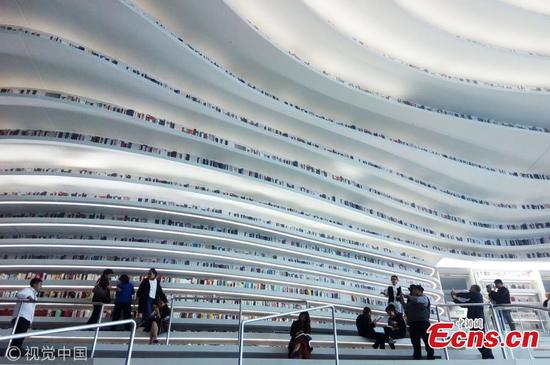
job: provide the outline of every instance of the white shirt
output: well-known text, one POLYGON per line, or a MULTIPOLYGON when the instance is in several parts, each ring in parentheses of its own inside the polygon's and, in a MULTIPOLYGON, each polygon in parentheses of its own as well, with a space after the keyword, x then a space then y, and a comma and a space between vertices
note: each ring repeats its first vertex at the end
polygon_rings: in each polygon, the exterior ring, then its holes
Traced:
POLYGON ((156 278, 153 280, 149 280, 150 286, 149 297, 153 299, 157 298, 156 297, 157 284, 157 280, 156 278))
MULTIPOLYGON (((20 316, 31 322, 33 321, 35 308, 37 303, 31 302, 27 302, 25 303, 19 303, 16 305, 14 314, 19 313, 19 317, 20 316)), ((26 287, 17 294, 16 298, 21 300, 25 300, 29 297, 33 298, 33 300, 37 300, 37 292, 34 288, 30 287, 26 287)))

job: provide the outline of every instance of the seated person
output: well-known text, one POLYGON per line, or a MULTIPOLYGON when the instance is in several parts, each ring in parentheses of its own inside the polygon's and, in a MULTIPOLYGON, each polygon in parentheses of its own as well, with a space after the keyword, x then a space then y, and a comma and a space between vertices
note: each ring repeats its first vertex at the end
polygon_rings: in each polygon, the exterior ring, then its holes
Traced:
POLYGON ((371 317, 371 310, 369 307, 365 307, 362 314, 359 315, 356 319, 356 324, 359 335, 363 337, 376 340, 373 346, 376 349, 380 347, 380 349, 385 349, 385 342, 389 339, 385 334, 378 332, 374 330, 376 323, 379 318, 373 321, 371 317))
POLYGON ((310 337, 311 332, 310 317, 308 312, 301 312, 297 320, 293 321, 290 332, 291 338, 288 347, 288 359, 311 359, 311 352, 313 349, 310 345, 311 335, 310 337))
POLYGON ((150 330, 150 337, 149 344, 158 343, 157 337, 161 332, 161 330, 165 327, 161 326, 168 321, 170 316, 170 309, 166 303, 159 299, 158 304, 153 304, 153 309, 150 316, 148 318, 150 330))
POLYGON ((395 350, 395 339, 403 338, 406 337, 406 324, 401 313, 398 312, 393 304, 389 304, 385 310, 388 316, 388 325, 384 327, 384 332, 388 339, 388 343, 391 348, 395 350))

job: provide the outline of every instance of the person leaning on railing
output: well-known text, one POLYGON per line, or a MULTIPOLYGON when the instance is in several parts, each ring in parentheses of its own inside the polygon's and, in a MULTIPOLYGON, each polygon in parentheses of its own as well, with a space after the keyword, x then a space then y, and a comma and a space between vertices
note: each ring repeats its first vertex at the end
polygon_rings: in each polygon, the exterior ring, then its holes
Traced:
MULTIPOLYGON (((510 293, 508 289, 504 285, 502 279, 495 279, 494 283, 496 290, 490 285, 486 287, 489 297, 495 305, 506 304, 511 304, 510 293)), ((511 310, 499 309, 499 320, 504 331, 505 327, 505 322, 509 324, 510 330, 513 331, 516 329, 516 325, 513 320, 511 314, 511 310)))
MULTIPOLYGON (((24 301, 17 303, 14 314, 17 316, 12 321, 12 325, 16 326, 15 329, 14 334, 26 333, 30 327, 33 320, 37 297, 42 285, 42 280, 39 278, 33 278, 30 282, 29 287, 24 288, 17 294, 16 299, 24 301)), ((21 352, 24 338, 14 339, 11 343, 11 347, 17 347, 21 352)))
MULTIPOLYGON (((484 331, 485 327, 485 322, 483 302, 483 297, 480 286, 475 284, 470 287, 469 292, 461 292, 457 293, 453 288, 451 292, 451 296, 454 302, 459 304, 462 303, 477 303, 480 305, 472 306, 467 306, 467 318, 472 320, 479 319, 483 319, 483 328, 471 328, 471 330, 484 331)), ((481 354, 483 359, 494 359, 494 357, 491 349, 486 347, 482 347, 477 349, 481 354)))

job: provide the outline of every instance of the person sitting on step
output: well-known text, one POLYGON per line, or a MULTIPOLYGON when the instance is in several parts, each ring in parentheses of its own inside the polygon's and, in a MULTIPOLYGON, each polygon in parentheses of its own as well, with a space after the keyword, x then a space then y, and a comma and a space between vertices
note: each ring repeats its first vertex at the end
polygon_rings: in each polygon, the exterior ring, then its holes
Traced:
POLYGON ((389 304, 385 310, 388 316, 388 325, 384 327, 384 332, 388 338, 388 343, 391 348, 395 350, 395 340, 397 339, 406 337, 406 324, 401 313, 398 312, 393 304, 389 304))
POLYGON ((365 307, 362 314, 359 315, 356 319, 356 324, 359 335, 366 338, 372 339, 375 341, 373 345, 374 349, 385 349, 385 344, 388 340, 388 337, 383 333, 378 332, 374 329, 378 320, 381 318, 379 317, 372 321, 371 314, 371 310, 369 307, 365 307))
POLYGON ((291 339, 288 346, 288 359, 310 359, 313 348, 310 345, 311 335, 311 324, 310 317, 308 312, 301 312, 297 320, 293 321, 290 331, 291 339))

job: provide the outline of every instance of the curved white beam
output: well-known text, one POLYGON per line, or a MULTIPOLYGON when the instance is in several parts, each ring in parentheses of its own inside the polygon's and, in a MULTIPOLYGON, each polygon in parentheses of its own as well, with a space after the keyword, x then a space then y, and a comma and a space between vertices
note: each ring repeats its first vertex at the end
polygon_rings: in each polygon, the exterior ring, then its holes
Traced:
MULTIPOLYGON (((444 78, 429 75, 398 63, 388 62, 387 58, 373 54, 365 58, 366 50, 347 37, 331 29, 325 21, 308 12, 303 3, 287 1, 245 2, 227 1, 244 19, 249 19, 277 45, 285 52, 289 51, 319 70, 323 70, 344 80, 381 94, 447 110, 520 123, 527 119, 540 126, 550 127, 548 120, 534 111, 543 112, 550 97, 549 93, 535 93, 483 87, 466 83, 452 82, 444 78), (300 23, 285 15, 289 12, 300 14, 300 23), (306 27, 311 32, 300 32, 301 27, 306 27), (286 33, 279 31, 286 28, 286 33)), ((367 23, 377 24, 378 31, 384 29, 383 34, 394 35, 391 40, 377 34, 377 38, 384 40, 384 44, 399 45, 399 49, 413 49, 410 44, 416 44, 417 36, 426 41, 438 34, 431 29, 420 30, 422 23, 413 25, 414 32, 407 31, 406 14, 399 14, 400 8, 389 2, 376 2, 376 6, 369 6, 369 2, 357 2, 354 12, 356 19, 359 14, 366 14, 361 20, 363 25, 366 17, 370 19, 367 23), (393 15, 386 22, 388 11, 393 15), (396 34, 396 29, 388 28, 403 28, 396 34), (397 36, 404 34, 405 40, 397 36)), ((501 79, 511 74, 525 79, 532 83, 542 83, 550 85, 550 75, 548 71, 550 60, 527 60, 520 62, 521 67, 518 71, 518 61, 514 58, 506 63, 506 57, 521 57, 507 52, 499 58, 496 64, 494 58, 476 59, 468 58, 457 65, 456 60, 461 58, 453 53, 476 55, 457 46, 444 53, 455 57, 440 63, 454 65, 470 70, 480 69, 479 75, 491 75, 497 73, 501 79)), ((437 41, 430 49, 450 42, 446 39, 437 41)), ((482 47, 462 41, 464 47, 482 47)), ((429 51, 423 50, 416 53, 419 57, 429 51)), ((332 10, 338 15, 338 10, 332 10)))
MULTIPOLYGON (((415 16, 453 35, 457 35, 472 40, 513 50, 550 55, 550 41, 548 35, 550 31, 550 18, 548 14, 542 14, 523 9, 522 6, 534 8, 534 4, 525 3, 512 6, 504 1, 447 0, 423 0, 412 2, 397 0, 399 5, 415 16)), ((515 83, 521 83, 521 75, 513 74, 509 78, 515 78, 515 83)), ((539 1, 538 9, 545 11, 544 1, 539 1)), ((537 61, 535 56, 533 62, 537 61)))
MULTIPOLYGON (((471 183, 476 183, 479 185, 477 194, 484 195, 493 194, 501 191, 502 190, 486 189, 487 185, 491 185, 495 182, 489 184, 488 181, 484 181, 482 177, 472 170, 466 166, 457 166, 457 168, 447 172, 447 174, 452 174, 453 178, 459 180, 462 184, 471 183)), ((59 87, 60 82, 64 83, 65 80, 62 81, 55 76, 56 71, 49 66, 46 73, 41 73, 40 77, 44 80, 46 77, 51 79, 53 83, 59 87)), ((512 181, 518 179, 511 176, 499 176, 499 183, 504 190, 504 181, 508 180, 510 189, 513 191, 517 191, 517 185, 512 181)), ((529 193, 537 194, 538 192, 534 186, 538 185, 542 188, 544 182, 533 180, 528 183, 534 185, 529 191, 529 193)), ((12 73, 20 81, 27 72, 19 73, 13 73, 15 65, 10 66, 12 73)), ((158 103, 154 107, 150 104, 152 109, 159 112, 160 116, 168 111, 165 108, 162 112, 158 110, 158 103)), ((433 165, 428 162, 436 161, 439 159, 434 156, 433 158, 423 160, 426 165, 433 165)), ((181 98, 177 93, 171 93, 172 98, 177 100, 181 98)), ((131 102, 125 98, 123 100, 131 105, 136 103, 135 99, 131 102)), ((118 100, 120 98, 120 94, 112 94, 114 99, 118 100)), ((182 113, 181 106, 181 102, 177 103, 179 112, 177 113, 182 113)), ((122 76, 117 70, 111 70, 115 75, 122 76)), ((491 174, 484 173, 486 179, 491 179, 491 174)), ((98 79, 93 77, 93 83, 97 83, 98 79)), ((89 85, 85 83, 79 85, 86 85, 88 90, 91 83, 89 85)), ((78 78, 81 79, 84 73, 81 73, 78 78)), ((60 59, 54 55, 54 59, 58 60, 60 59)), ((71 83, 73 83, 77 81, 76 77, 71 83)), ((134 90, 138 89, 137 85, 134 86, 134 90)), ((157 90, 162 90, 162 87, 158 87, 157 90)), ((139 80, 134 80, 130 84, 138 81, 139 80)), ((31 84, 35 81, 27 81, 31 84)), ((98 91, 94 90, 92 94, 96 93, 98 91)), ((158 99, 159 94, 154 97, 158 99)), ((88 71, 93 67, 88 67, 88 71)), ((126 75, 125 79, 129 81, 126 75)), ((75 87, 72 84, 70 88, 75 87)), ((137 79, 137 76, 132 78, 137 79)), ((175 106, 172 103, 172 108, 175 106)), ((151 102, 150 99, 147 103, 151 102)), ((66 88, 69 85, 65 85, 66 88)), ((196 109, 198 106, 194 106, 196 109)))

